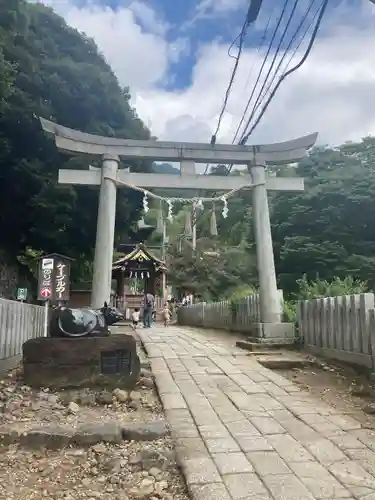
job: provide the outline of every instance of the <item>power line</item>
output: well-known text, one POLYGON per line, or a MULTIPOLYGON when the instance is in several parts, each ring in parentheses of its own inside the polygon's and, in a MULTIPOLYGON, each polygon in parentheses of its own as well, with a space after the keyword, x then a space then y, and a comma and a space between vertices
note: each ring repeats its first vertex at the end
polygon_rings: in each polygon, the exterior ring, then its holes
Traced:
MULTIPOLYGON (((255 103, 253 110, 257 105, 266 85, 266 83, 271 73, 279 53, 283 42, 289 27, 294 15, 299 0, 295 0, 290 14, 283 32, 278 44, 271 63, 266 76, 264 80, 261 88, 255 103)), ((250 121, 250 117, 247 122, 241 139, 239 144, 242 144, 243 136, 248 128, 250 121)), ((288 3, 288 0, 285 1, 284 7, 284 11, 282 12, 280 20, 282 19, 283 15, 288 3)), ((256 87, 255 85, 254 91, 256 87)))
POLYGON ((244 40, 246 35, 246 31, 248 24, 246 20, 239 35, 230 46, 228 52, 228 54, 231 58, 230 51, 235 44, 239 39, 239 43, 237 56, 235 56, 235 63, 231 75, 228 86, 225 93, 224 102, 221 111, 219 115, 217 126, 215 131, 211 139, 211 143, 213 146, 216 142, 217 135, 219 131, 221 125, 222 119, 226 109, 229 97, 237 71, 240 59, 242 53, 244 40))
MULTIPOLYGON (((266 26, 260 41, 260 45, 259 45, 257 50, 257 54, 259 53, 262 47, 264 42, 265 42, 268 30, 272 17, 272 12, 271 15, 270 15, 266 26)), ((250 100, 249 100, 244 112, 244 113, 238 126, 234 137, 232 141, 233 145, 236 140, 237 136, 239 132, 245 117, 249 106, 250 104, 250 100)), ((256 65, 256 60, 254 60, 246 82, 245 87, 246 88, 249 82, 256 65)))
MULTIPOLYGON (((245 134, 246 130, 251 122, 256 113, 261 105, 273 84, 280 69, 282 65, 284 60, 303 25, 308 17, 312 8, 314 4, 315 0, 313 0, 310 4, 290 41, 282 57, 279 62, 277 67, 272 77, 271 81, 268 85, 264 93, 260 93, 251 113, 246 126, 244 129, 243 135, 245 134)), ((292 60, 306 36, 317 15, 318 15, 319 9, 318 9, 305 31, 300 40, 295 48, 293 53, 284 69, 284 73, 287 70, 292 60)))
POLYGON ((251 23, 255 22, 258 16, 263 0, 251 0, 247 13, 246 18, 240 33, 238 37, 234 41, 229 48, 228 54, 231 58, 230 51, 235 44, 239 39, 239 44, 238 49, 237 56, 234 56, 235 62, 230 79, 225 95, 224 100, 223 106, 220 113, 216 129, 211 139, 211 144, 213 145, 216 143, 217 135, 219 131, 221 124, 222 119, 225 112, 230 94, 234 81, 237 71, 243 48, 243 46, 247 31, 247 29, 251 23))
MULTIPOLYGON (((211 138, 211 144, 213 145, 216 143, 217 137, 227 105, 239 64, 248 27, 257 19, 263 0, 251 0, 246 16, 246 18, 239 35, 233 42, 229 48, 228 53, 229 56, 235 58, 235 63, 231 75, 228 86, 225 93, 224 101, 218 120, 217 126, 215 131, 211 138), (239 39, 238 51, 236 56, 231 56, 230 51, 239 39)), ((207 163, 204 174, 206 174, 209 167, 207 163)))
POLYGON ((323 0, 321 4, 320 10, 310 41, 306 50, 303 56, 299 62, 294 66, 283 74, 280 78, 270 95, 255 122, 248 133, 244 136, 244 140, 243 144, 245 144, 251 134, 259 123, 273 98, 278 89, 283 81, 291 74, 297 70, 303 65, 310 53, 316 38, 325 11, 328 4, 328 0, 323 0))
MULTIPOLYGON (((269 55, 271 51, 273 43, 275 39, 278 30, 285 13, 289 0, 285 0, 284 5, 277 23, 273 33, 272 37, 262 64, 259 72, 254 86, 248 101, 248 104, 247 109, 250 105, 250 103, 254 96, 256 88, 257 88, 259 82, 269 55)), ((244 120, 244 115, 243 118, 244 120)))
MULTIPOLYGON (((319 13, 310 41, 304 55, 298 64, 283 74, 272 92, 256 122, 249 132, 243 137, 242 144, 245 144, 252 132, 258 124, 265 112, 268 106, 282 82, 292 73, 300 68, 306 60, 310 53, 313 45, 328 3, 328 0, 323 0, 319 8, 315 14, 312 20, 298 44, 289 60, 285 69, 287 69, 290 63, 306 35, 314 20, 319 13)), ((313 0, 304 18, 297 31, 298 32, 309 12, 315 0, 313 0)), ((233 166, 232 164, 227 169, 227 175, 229 175, 233 166)))

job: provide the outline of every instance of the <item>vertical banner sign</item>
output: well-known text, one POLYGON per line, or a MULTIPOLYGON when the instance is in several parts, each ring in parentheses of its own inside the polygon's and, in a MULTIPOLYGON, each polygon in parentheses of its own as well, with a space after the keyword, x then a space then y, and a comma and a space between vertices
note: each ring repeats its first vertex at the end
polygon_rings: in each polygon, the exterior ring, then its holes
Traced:
POLYGON ((44 258, 40 260, 39 268, 38 291, 38 300, 51 300, 53 297, 53 277, 54 263, 54 259, 50 258, 44 258))
POLYGON ((52 258, 44 258, 40 260, 39 268, 38 291, 38 300, 49 300, 53 302, 58 301, 65 301, 69 300, 70 284, 70 262, 56 255, 52 258))
POLYGON ((61 259, 55 259, 54 278, 54 300, 59 301, 65 301, 69 300, 70 284, 70 265, 69 261, 65 261, 61 259))

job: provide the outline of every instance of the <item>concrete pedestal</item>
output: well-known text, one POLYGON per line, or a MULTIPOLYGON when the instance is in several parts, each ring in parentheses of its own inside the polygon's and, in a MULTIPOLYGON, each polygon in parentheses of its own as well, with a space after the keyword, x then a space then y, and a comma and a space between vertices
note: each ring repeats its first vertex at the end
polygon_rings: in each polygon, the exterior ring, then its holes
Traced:
POLYGON ((25 384, 34 387, 48 387, 52 389, 60 389, 94 387, 103 387, 111 389, 117 388, 132 390, 135 386, 139 378, 140 368, 140 362, 136 349, 136 342, 133 336, 124 334, 106 337, 73 339, 44 337, 29 340, 23 344, 23 363, 25 384))
POLYGON ((286 345, 295 343, 296 339, 295 332, 295 325, 292 323, 256 323, 252 325, 251 332, 248 338, 248 342, 270 343, 281 344, 286 344, 286 345))

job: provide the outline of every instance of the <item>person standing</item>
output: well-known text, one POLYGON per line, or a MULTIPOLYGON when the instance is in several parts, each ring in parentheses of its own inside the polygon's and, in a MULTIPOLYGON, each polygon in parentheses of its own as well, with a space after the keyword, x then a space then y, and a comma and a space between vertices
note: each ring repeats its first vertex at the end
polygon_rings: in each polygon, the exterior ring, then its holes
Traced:
POLYGON ((152 318, 154 306, 155 299, 152 293, 146 293, 144 297, 144 311, 143 315, 144 327, 146 328, 150 328, 152 324, 152 318))

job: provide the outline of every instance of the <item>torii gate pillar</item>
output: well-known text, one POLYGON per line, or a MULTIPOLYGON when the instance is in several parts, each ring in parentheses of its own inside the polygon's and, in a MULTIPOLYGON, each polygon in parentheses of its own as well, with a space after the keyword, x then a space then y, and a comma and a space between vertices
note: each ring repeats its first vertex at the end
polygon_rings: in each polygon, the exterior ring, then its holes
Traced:
MULTIPOLYGON (((253 180, 254 186, 252 190, 253 220, 255 236, 257 260, 257 265, 260 289, 260 314, 262 321, 262 327, 270 329, 270 325, 277 325, 282 324, 282 306, 277 286, 273 249, 270 219, 265 170, 266 164, 256 155, 253 163, 248 166, 253 180)), ((268 338, 271 332, 263 332, 262 337, 268 338)), ((272 337, 278 332, 274 331, 272 337)))
POLYGON ((107 154, 102 156, 102 166, 100 170, 101 177, 97 223, 96 241, 94 258, 91 300, 91 306, 94 308, 101 308, 106 301, 109 302, 111 289, 114 240, 116 212, 117 176, 119 157, 107 154))
POLYGON ((279 165, 299 162, 316 142, 317 133, 282 143, 256 146, 213 145, 197 143, 176 143, 172 142, 127 140, 97 136, 84 133, 61 126, 45 119, 41 119, 43 129, 54 136, 56 145, 60 150, 71 153, 97 155, 102 157, 102 168, 91 168, 87 170, 59 170, 59 183, 100 186, 99 208, 97 228, 92 296, 92 307, 99 308, 110 296, 112 260, 113 256, 117 186, 125 186, 134 185, 148 189, 157 188, 209 190, 218 192, 244 188, 253 188, 253 210, 260 290, 260 317, 253 326, 251 334, 258 341, 294 342, 294 324, 282 323, 282 303, 277 289, 271 231, 267 190, 286 191, 303 191, 304 187, 303 179, 294 177, 288 178, 266 176, 265 169, 266 165, 279 165), (135 173, 118 169, 119 157, 130 159, 140 158, 158 161, 168 161, 181 162, 181 175, 135 173), (197 175, 194 162, 221 164, 226 163, 248 165, 250 173, 240 176, 209 176, 197 175))

